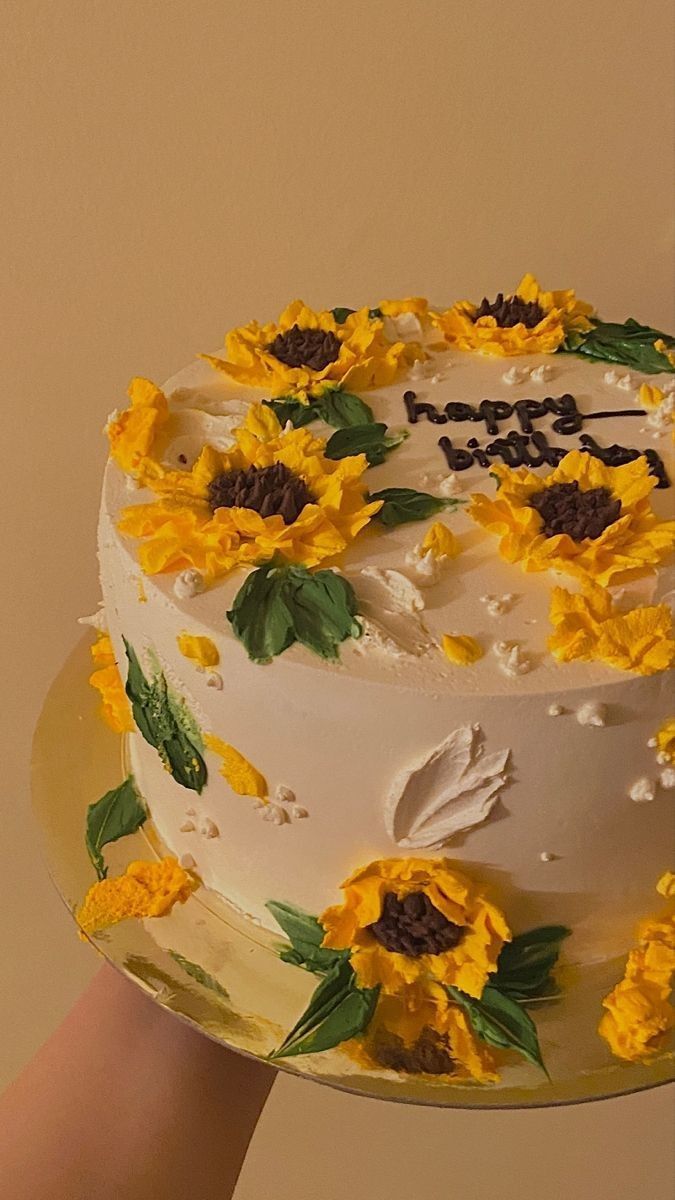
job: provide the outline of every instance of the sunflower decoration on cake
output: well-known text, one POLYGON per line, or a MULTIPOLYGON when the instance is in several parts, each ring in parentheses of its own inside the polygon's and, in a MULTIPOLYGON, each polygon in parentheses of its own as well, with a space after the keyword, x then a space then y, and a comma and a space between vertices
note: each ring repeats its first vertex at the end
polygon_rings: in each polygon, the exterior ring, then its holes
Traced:
POLYGON ((591 317, 595 311, 591 305, 577 298, 574 290, 544 291, 532 274, 525 274, 513 294, 499 293, 493 302, 486 297, 478 304, 466 300, 457 302, 448 309, 434 315, 433 319, 447 342, 461 350, 502 357, 540 353, 551 354, 559 350, 571 335, 584 334, 592 329, 591 317))
POLYGON ((545 1070, 534 1023, 526 1009, 530 1002, 559 994, 554 972, 562 941, 571 932, 564 926, 549 926, 513 936, 505 917, 480 886, 447 859, 402 858, 377 860, 357 870, 342 884, 343 900, 316 918, 288 904, 270 902, 267 907, 291 941, 280 952, 283 959, 323 977, 303 1014, 271 1058, 284 1058, 342 1046, 361 1068, 440 1077, 443 1082, 494 1082, 498 1077, 496 1068, 510 1050, 545 1070))
POLYGON ((397 337, 397 323, 405 313, 415 320, 426 320, 427 302, 419 298, 401 301, 385 301, 376 309, 362 308, 357 311, 347 309, 313 310, 301 300, 292 301, 276 321, 264 324, 254 321, 231 330, 225 337, 226 358, 210 355, 202 356, 236 383, 265 390, 271 398, 290 397, 305 404, 332 388, 360 391, 389 385, 407 367, 425 355, 420 343, 397 337))
POLYGON ((326 910, 320 919, 326 933, 324 945, 333 949, 349 949, 352 965, 359 985, 367 988, 380 986, 385 993, 397 995, 405 985, 427 979, 457 986, 469 996, 480 997, 490 974, 496 971, 499 952, 512 935, 501 912, 484 897, 472 882, 443 860, 408 859, 378 860, 355 872, 342 886, 344 903, 326 910))
POLYGON ((129 425, 118 419, 111 429, 112 456, 119 462, 132 463, 137 482, 157 493, 155 501, 128 506, 122 513, 118 528, 125 534, 140 540, 139 562, 148 575, 197 568, 209 582, 240 565, 252 565, 278 558, 310 568, 341 553, 380 508, 380 501, 368 502, 362 477, 368 463, 363 453, 332 461, 324 454, 326 443, 303 428, 283 431, 275 414, 267 406, 251 405, 243 425, 234 432, 234 445, 225 452, 206 444, 189 471, 165 468, 142 441, 137 454, 130 445, 129 425))
POLYGON ((617 467, 608 466, 584 451, 572 450, 548 476, 542 478, 526 468, 492 467, 499 489, 494 497, 476 493, 471 499, 469 513, 477 523, 499 538, 499 554, 508 562, 519 563, 526 572, 555 570, 602 587, 615 586, 649 574, 675 548, 675 521, 661 521, 653 511, 649 497, 657 482, 643 456, 617 467))

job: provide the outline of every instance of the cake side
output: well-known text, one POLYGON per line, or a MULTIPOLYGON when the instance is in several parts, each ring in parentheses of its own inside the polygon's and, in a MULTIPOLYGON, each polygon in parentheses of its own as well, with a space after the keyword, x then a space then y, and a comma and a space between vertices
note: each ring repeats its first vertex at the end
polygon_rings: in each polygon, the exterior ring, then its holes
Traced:
MULTIPOLYGON (((535 1035, 519 1005, 557 990, 550 973, 565 938, 567 960, 583 964, 625 952, 638 915, 650 911, 656 879, 666 895, 674 765, 670 717, 675 641, 668 557, 673 546, 673 339, 632 321, 608 326, 570 292, 544 292, 527 276, 513 296, 435 311, 420 299, 315 313, 297 302, 270 326, 248 325, 227 335, 225 355, 206 355, 159 389, 143 379, 132 382, 131 407, 109 420, 113 459, 107 469, 98 531, 105 618, 137 728, 129 744, 134 783, 164 842, 189 874, 271 929, 277 921, 292 940, 289 960, 317 972, 355 1021, 316 1035, 345 1041, 374 1024, 371 1040, 354 1043, 372 1062, 451 1075, 462 1069, 485 1083, 494 1067, 470 1038, 486 1027, 474 1004, 507 1006, 532 1063, 541 1061, 535 1035), (382 1024, 386 1046, 372 1046, 382 1024)), ((662 941, 659 924, 644 928, 637 958, 651 972, 662 941)), ((290 1035, 279 1053, 308 1053, 312 1042, 290 1035)), ((640 1030, 631 1024, 632 1051, 639 1056, 640 1030)))

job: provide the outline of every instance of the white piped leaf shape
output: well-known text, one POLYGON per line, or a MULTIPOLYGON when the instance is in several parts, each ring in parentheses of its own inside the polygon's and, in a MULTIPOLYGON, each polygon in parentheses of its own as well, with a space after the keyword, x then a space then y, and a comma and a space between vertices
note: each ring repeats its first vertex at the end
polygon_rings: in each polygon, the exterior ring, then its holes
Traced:
POLYGON ((481 823, 488 817, 508 779, 508 763, 510 752, 508 748, 489 754, 484 753, 480 726, 467 724, 456 729, 434 750, 416 763, 413 767, 398 774, 394 780, 385 804, 385 826, 388 834, 398 846, 414 849, 439 849, 454 836, 481 823))

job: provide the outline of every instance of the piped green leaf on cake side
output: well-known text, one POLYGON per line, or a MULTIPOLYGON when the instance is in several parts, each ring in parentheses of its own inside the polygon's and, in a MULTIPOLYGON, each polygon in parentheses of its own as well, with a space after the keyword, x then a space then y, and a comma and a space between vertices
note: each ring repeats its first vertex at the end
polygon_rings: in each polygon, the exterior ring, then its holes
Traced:
POLYGON ((349 951, 340 951, 322 947, 325 931, 317 919, 296 906, 281 902, 269 901, 266 907, 289 939, 291 947, 282 947, 279 953, 283 961, 305 968, 314 973, 321 974, 325 973, 337 964, 349 957, 349 951))
POLYGON ((666 352, 675 352, 675 337, 647 325, 641 324, 632 317, 621 323, 605 322, 594 320, 592 328, 586 332, 569 332, 564 345, 564 350, 586 356, 592 359, 620 364, 648 374, 675 372, 675 366, 666 352))
POLYGON ((151 682, 146 678, 133 647, 124 639, 125 648, 129 665, 125 690, 131 702, 133 716, 138 729, 146 741, 157 750, 167 769, 178 783, 188 789, 201 793, 206 782, 207 770, 201 751, 201 740, 193 731, 196 726, 183 700, 175 697, 170 691, 163 673, 157 667, 151 682))
POLYGON ((413 489, 393 487, 369 494, 369 501, 382 501, 382 507, 374 518, 389 529, 402 524, 426 519, 445 510, 454 510, 465 502, 455 498, 446 499, 413 489))
POLYGON ((477 1037, 489 1045, 499 1049, 515 1051, 532 1064, 541 1068, 548 1077, 548 1073, 542 1058, 536 1026, 521 1004, 489 985, 484 988, 480 999, 472 998, 453 986, 445 987, 450 999, 464 1010, 477 1037))
POLYGON ((86 821, 86 845, 89 856, 100 881, 107 877, 107 869, 102 853, 105 846, 137 831, 147 819, 147 812, 135 785, 134 778, 130 775, 117 787, 104 794, 100 799, 88 807, 86 821))
POLYGON ((306 567, 272 562, 253 570, 242 585, 227 616, 235 635, 242 643, 253 661, 266 664, 297 641, 325 660, 334 661, 338 658, 339 645, 347 638, 360 636, 361 628, 356 618, 357 602, 353 589, 346 579, 330 570, 309 571, 306 567))
POLYGON ((272 1060, 326 1051, 362 1033, 367 1027, 374 1014, 380 987, 364 989, 357 986, 354 973, 349 961, 345 960, 335 964, 320 982, 303 1014, 279 1047, 268 1057, 272 1060))
POLYGON ((521 1003, 527 1003, 535 1000, 556 997, 560 990, 553 973, 559 958, 562 942, 572 933, 568 927, 556 925, 539 927, 516 936, 502 948, 497 965, 497 971, 491 978, 491 986, 512 999, 521 1003))

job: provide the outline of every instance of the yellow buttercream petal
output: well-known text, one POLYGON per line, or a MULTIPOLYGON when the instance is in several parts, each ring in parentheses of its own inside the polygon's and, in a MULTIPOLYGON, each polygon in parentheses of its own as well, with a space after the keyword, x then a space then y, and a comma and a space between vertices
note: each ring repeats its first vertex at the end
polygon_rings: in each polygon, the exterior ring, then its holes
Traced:
POLYGON ((101 699, 100 715, 114 732, 118 733, 134 731, 134 726, 129 703, 116 661, 110 637, 107 633, 99 633, 96 641, 91 647, 90 651, 96 668, 89 678, 89 683, 99 692, 101 699))
POLYGON ((78 924, 85 933, 92 933, 129 918, 159 917, 169 912, 176 902, 184 903, 197 885, 174 857, 169 856, 157 862, 135 861, 130 864, 123 875, 99 881, 90 888, 77 915, 78 924))
POLYGON ((455 635, 445 634, 442 639, 442 649, 449 661, 455 665, 464 666, 470 665, 483 657, 484 651, 477 640, 469 635, 455 635))
POLYGON ((437 521, 429 528, 421 544, 423 554, 430 552, 435 559, 456 557, 460 550, 459 542, 455 535, 443 522, 437 521))
POLYGON ((219 650, 214 642, 209 637, 201 635, 194 635, 187 633, 181 633, 177 638, 179 650, 185 657, 204 667, 216 666, 220 660, 219 650))
POLYGON ((264 777, 238 750, 215 735, 206 734, 204 739, 206 746, 220 757, 222 761, 220 772, 227 781, 233 791, 240 795, 256 797, 260 799, 266 799, 268 795, 268 786, 264 777))

